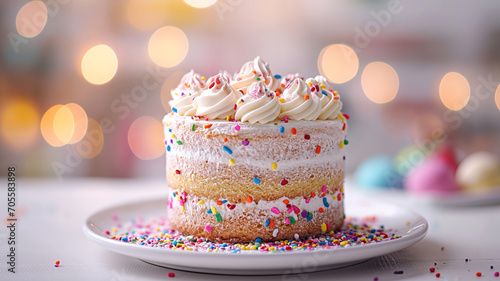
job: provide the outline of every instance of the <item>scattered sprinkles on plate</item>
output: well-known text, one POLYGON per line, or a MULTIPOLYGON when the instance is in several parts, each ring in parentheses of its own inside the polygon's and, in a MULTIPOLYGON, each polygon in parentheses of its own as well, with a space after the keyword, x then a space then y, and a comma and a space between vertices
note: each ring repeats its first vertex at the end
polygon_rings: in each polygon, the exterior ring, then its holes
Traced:
MULTIPOLYGON (((108 231, 103 233, 110 239, 124 243, 174 250, 202 252, 228 252, 237 254, 243 251, 249 251, 271 253, 330 250, 351 247, 357 247, 373 243, 380 243, 402 237, 394 234, 385 234, 390 231, 381 226, 374 226, 375 221, 373 217, 359 218, 346 218, 343 228, 338 231, 330 231, 316 237, 296 237, 292 240, 266 241, 257 238, 254 242, 236 243, 214 242, 194 236, 185 236, 172 229, 165 217, 153 218, 147 221, 139 217, 124 223, 112 234, 108 231)), ((274 221, 270 219, 266 222, 266 227, 274 227, 274 221)), ((207 232, 212 231, 212 227, 208 224, 204 227, 207 232)), ((279 233, 277 228, 273 230, 274 237, 279 233)), ((291 216, 290 225, 296 222, 291 216)))

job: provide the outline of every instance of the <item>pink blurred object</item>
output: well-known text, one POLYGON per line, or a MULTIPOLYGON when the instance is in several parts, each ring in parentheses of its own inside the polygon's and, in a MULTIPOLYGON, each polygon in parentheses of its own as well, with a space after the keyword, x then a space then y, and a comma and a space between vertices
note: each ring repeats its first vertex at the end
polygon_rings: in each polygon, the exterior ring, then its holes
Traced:
POLYGON ((447 151, 443 152, 440 152, 430 157, 410 171, 406 178, 404 184, 405 188, 411 192, 421 194, 428 193, 426 194, 445 195, 458 191, 459 189, 455 179, 456 166, 454 162, 447 151))
POLYGON ((446 163, 454 172, 455 173, 457 171, 459 164, 456 159, 454 148, 449 144, 443 144, 437 151, 435 157, 437 157, 441 159, 446 162, 446 163))

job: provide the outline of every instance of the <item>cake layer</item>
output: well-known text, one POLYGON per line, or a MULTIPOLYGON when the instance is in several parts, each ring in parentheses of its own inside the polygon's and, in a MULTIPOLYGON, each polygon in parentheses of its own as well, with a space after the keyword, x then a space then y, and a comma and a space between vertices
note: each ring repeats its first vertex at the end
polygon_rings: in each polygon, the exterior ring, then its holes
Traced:
POLYGON ((169 186, 181 192, 183 191, 197 196, 204 197, 214 200, 223 197, 232 202, 245 202, 250 195, 254 201, 267 200, 275 200, 281 198, 284 194, 290 197, 306 197, 315 192, 322 186, 342 186, 344 175, 343 165, 340 163, 333 164, 329 163, 314 167, 303 166, 295 168, 291 168, 286 171, 270 171, 261 172, 257 175, 254 171, 250 170, 245 167, 229 168, 221 165, 213 166, 207 163, 200 163, 194 160, 186 160, 185 158, 177 156, 168 156, 174 158, 169 160, 169 164, 175 167, 183 166, 182 164, 191 163, 184 166, 184 171, 190 171, 188 175, 182 173, 177 175, 174 168, 167 168, 169 186), (260 180, 259 185, 254 181, 256 177, 260 180))
POLYGON ((254 124, 224 121, 196 121, 187 117, 175 117, 167 115, 164 120, 167 151, 167 180, 171 188, 214 200, 223 197, 232 202, 243 202, 250 195, 254 201, 278 199, 285 194, 291 197, 306 197, 323 186, 341 186, 344 176, 344 167, 343 144, 345 136, 345 124, 339 120, 294 121, 265 124, 254 124))
POLYGON ((213 241, 235 242, 252 241, 258 238, 268 241, 282 240, 297 236, 302 237, 314 236, 324 232, 341 228, 344 219, 343 206, 343 189, 338 187, 331 189, 324 188, 317 190, 318 195, 305 198, 301 197, 292 198, 285 196, 276 200, 265 200, 232 204, 225 199, 213 200, 206 198, 193 196, 187 193, 180 193, 170 189, 169 207, 168 214, 170 223, 174 229, 186 234, 204 237, 213 241))

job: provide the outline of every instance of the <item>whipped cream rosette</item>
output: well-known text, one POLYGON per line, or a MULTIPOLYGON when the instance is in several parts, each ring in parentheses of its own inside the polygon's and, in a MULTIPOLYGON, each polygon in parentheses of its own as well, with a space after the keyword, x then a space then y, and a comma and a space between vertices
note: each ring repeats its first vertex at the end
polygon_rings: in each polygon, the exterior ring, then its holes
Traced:
POLYGON ((194 107, 193 100, 201 94, 207 87, 207 83, 204 82, 205 78, 192 70, 184 75, 176 89, 172 90, 171 93, 173 99, 169 101, 169 105, 172 109, 173 112, 178 114, 181 116, 193 116, 196 112, 196 108, 194 107))
POLYGON ((297 78, 304 80, 304 77, 298 73, 294 73, 296 74, 288 74, 281 79, 280 84, 283 89, 284 89, 292 82, 297 78))
POLYGON ((228 119, 234 117, 234 106, 238 100, 243 96, 240 92, 231 87, 228 80, 221 73, 209 79, 208 89, 204 90, 200 95, 201 96, 195 98, 194 103, 195 108, 197 108, 195 115, 211 119, 228 119))
POLYGON ((275 91, 278 86, 279 86, 279 82, 272 74, 268 64, 261 60, 258 55, 253 61, 250 61, 244 64, 240 70, 240 71, 235 74, 232 83, 231 81, 231 86, 237 90, 243 92, 243 94, 246 94, 247 88, 252 84, 257 81, 261 81, 268 85, 271 91, 275 91))
POLYGON ((282 100, 281 111, 279 118, 283 118, 285 116, 293 120, 316 120, 320 114, 322 108, 319 95, 312 93, 310 88, 305 81, 297 77, 292 83, 290 83, 280 96, 282 100))
POLYGON ((247 92, 237 103, 237 107, 235 117, 235 119, 245 122, 254 123, 267 123, 275 120, 280 113, 280 106, 279 99, 274 92, 271 91, 267 85, 259 81, 252 84, 247 88, 247 92))
POLYGON ((320 98, 322 109, 318 119, 323 120, 329 119, 332 120, 338 118, 343 105, 337 92, 333 90, 330 84, 326 78, 318 74, 314 79, 308 79, 308 81, 315 85, 319 84, 320 94, 321 92, 320 98))

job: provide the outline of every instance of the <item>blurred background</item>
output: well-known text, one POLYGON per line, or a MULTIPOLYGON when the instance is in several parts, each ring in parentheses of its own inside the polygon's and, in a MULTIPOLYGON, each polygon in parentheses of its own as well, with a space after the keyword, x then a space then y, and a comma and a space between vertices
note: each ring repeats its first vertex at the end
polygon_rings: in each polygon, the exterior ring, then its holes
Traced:
POLYGON ((269 64, 273 74, 300 73, 303 77, 326 76, 340 94, 344 104, 343 112, 349 114, 347 169, 352 173, 364 159, 381 154, 394 156, 407 146, 425 153, 443 143, 450 143, 461 156, 482 150, 499 156, 500 152, 500 1, 432 0, 411 1, 407 0, 266 1, 218 0, 136 0, 114 1, 78 0, 48 0, 44 1, 0 1, 0 161, 3 167, 15 165, 20 176, 65 178, 79 176, 120 177, 164 177, 165 159, 161 119, 169 111, 170 90, 176 87, 182 75, 192 69, 208 78, 223 69, 233 74, 246 62, 258 56, 269 64))

